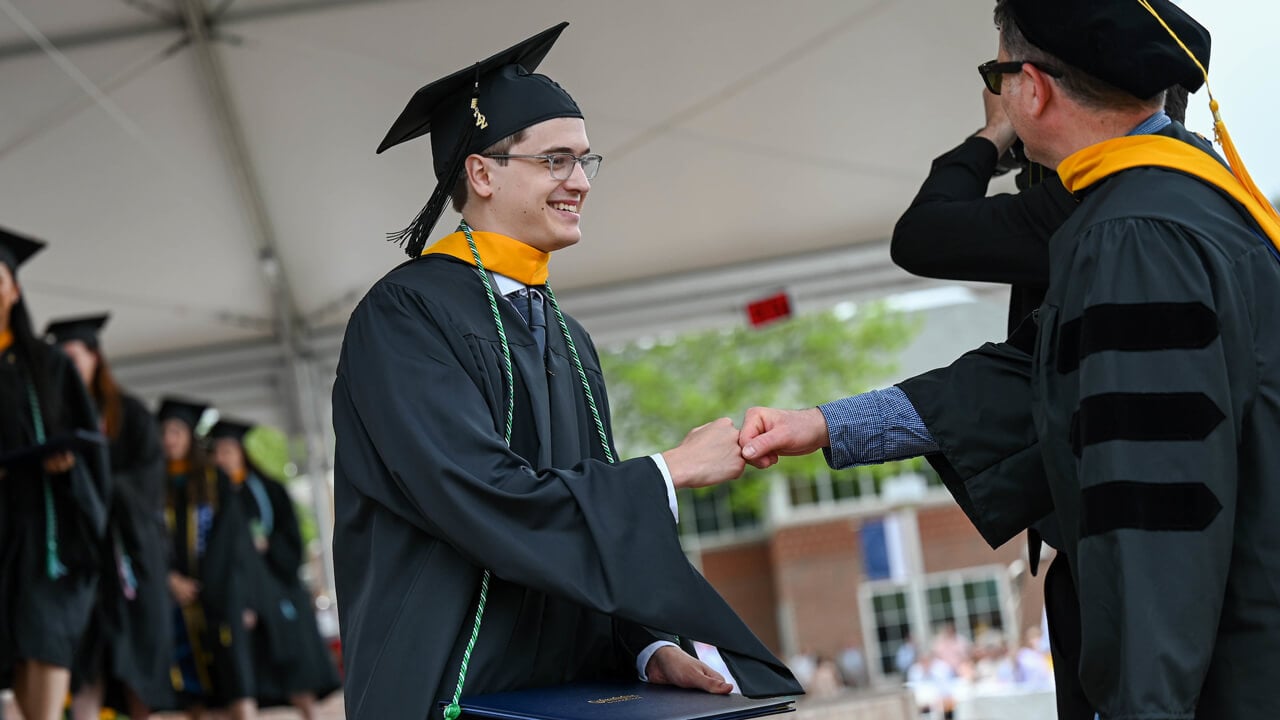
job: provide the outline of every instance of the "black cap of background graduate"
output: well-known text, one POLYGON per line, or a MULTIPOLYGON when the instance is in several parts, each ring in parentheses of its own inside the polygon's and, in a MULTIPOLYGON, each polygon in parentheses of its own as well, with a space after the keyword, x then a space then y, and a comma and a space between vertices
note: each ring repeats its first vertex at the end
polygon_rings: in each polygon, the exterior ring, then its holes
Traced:
POLYGON ((4 229, 0 227, 0 264, 6 265, 10 270, 11 274, 16 274, 17 268, 45 247, 45 243, 34 239, 19 235, 4 229))
POLYGON ((203 415, 210 405, 202 401, 170 397, 166 397, 162 399, 160 407, 157 413, 157 421, 162 422, 169 419, 176 419, 184 422, 194 431, 203 415))
POLYGON ((60 319, 51 321, 46 328, 44 336, 52 342, 60 344, 72 341, 81 341, 92 350, 97 350, 100 344, 99 335, 111 315, 107 313, 93 315, 60 319))
POLYGON ((224 439, 233 439, 243 444, 244 437, 249 431, 253 429, 254 425, 246 422, 230 419, 219 418, 218 422, 210 429, 208 436, 211 440, 224 439))
POLYGON ((377 153, 430 132, 434 172, 438 183, 425 207, 408 227, 389 236, 390 241, 404 244, 409 257, 418 256, 441 213, 467 156, 480 152, 514 133, 547 120, 564 117, 582 118, 582 112, 568 93, 548 77, 533 73, 569 23, 562 22, 476 64, 422 87, 412 97, 379 146, 377 153))
POLYGON ((1209 31, 1169 0, 1146 0, 1159 19, 1138 0, 1009 0, 1017 27, 1030 43, 1082 71, 1142 99, 1150 98, 1176 84, 1194 93, 1204 84, 1204 73, 1161 25, 1161 18, 1204 66, 1208 68, 1211 40, 1209 31))

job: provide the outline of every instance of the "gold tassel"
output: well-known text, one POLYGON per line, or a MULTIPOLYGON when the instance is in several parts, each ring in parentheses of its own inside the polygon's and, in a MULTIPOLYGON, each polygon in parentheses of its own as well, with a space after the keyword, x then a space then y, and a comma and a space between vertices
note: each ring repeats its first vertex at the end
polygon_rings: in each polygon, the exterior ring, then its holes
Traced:
MULTIPOLYGON (((1232 173, 1248 193, 1261 205, 1263 210, 1273 218, 1280 220, 1280 216, 1268 198, 1261 192, 1252 179, 1232 140, 1219 111, 1219 104, 1212 92, 1206 68, 1175 32, 1163 19, 1147 0, 1138 0, 1139 4, 1149 12, 1192 60, 1204 76, 1206 89, 1210 101, 1209 105, 1214 121, 1215 141, 1221 146, 1232 173)), ((1273 243, 1280 249, 1280 238, 1272 238, 1273 243)))

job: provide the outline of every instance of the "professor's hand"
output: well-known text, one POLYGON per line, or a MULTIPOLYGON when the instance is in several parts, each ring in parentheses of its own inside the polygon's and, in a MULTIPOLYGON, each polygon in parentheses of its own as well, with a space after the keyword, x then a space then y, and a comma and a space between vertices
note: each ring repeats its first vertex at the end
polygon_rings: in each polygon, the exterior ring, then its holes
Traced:
POLYGON ((657 650, 648 662, 645 672, 650 683, 672 685, 677 687, 697 689, 716 694, 729 694, 733 687, 718 673, 701 661, 677 647, 665 646, 657 650))
POLYGON ((986 118, 985 126, 976 134, 991 141, 997 147, 997 157, 1003 156, 1010 148, 1018 138, 1015 130, 1004 109, 998 96, 994 95, 984 88, 983 93, 984 110, 986 118))
POLYGON ((829 445, 828 429, 825 418, 817 408, 802 410, 790 410, 756 407, 747 411, 739 439, 743 458, 754 467, 764 469, 776 464, 781 456, 807 455, 829 445))
POLYGON ((679 446, 662 453, 672 477, 675 489, 704 487, 719 484, 740 477, 745 467, 738 443, 739 431, 729 418, 722 418, 691 430, 679 446))

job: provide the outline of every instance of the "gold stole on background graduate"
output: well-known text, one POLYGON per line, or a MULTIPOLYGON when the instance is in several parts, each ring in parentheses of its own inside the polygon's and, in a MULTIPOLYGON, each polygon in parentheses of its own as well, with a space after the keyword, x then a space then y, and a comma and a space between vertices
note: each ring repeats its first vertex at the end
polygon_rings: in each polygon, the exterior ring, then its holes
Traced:
POLYGON ((1263 205, 1232 172, 1211 155, 1183 141, 1160 135, 1140 135, 1115 138, 1084 148, 1065 159, 1056 170, 1068 192, 1076 193, 1124 170, 1142 167, 1161 167, 1186 173, 1223 191, 1245 208, 1274 246, 1280 250, 1280 222, 1269 207, 1263 205))

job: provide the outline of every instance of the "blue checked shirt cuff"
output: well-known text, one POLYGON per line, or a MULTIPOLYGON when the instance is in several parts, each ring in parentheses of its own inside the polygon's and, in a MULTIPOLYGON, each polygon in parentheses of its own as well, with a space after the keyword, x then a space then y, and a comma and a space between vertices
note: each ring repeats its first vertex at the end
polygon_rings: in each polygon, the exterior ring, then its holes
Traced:
POLYGON ((937 452, 938 448, 923 421, 903 391, 896 386, 872 391, 819 406, 826 420, 829 433, 829 447, 823 450, 830 468, 841 469, 858 465, 875 464, 937 452))

